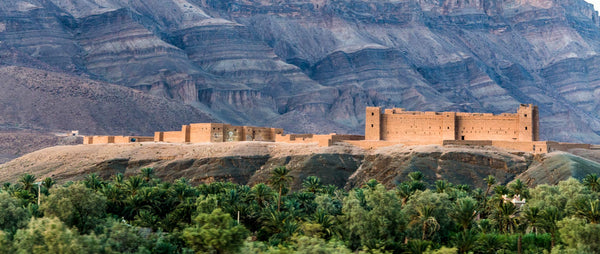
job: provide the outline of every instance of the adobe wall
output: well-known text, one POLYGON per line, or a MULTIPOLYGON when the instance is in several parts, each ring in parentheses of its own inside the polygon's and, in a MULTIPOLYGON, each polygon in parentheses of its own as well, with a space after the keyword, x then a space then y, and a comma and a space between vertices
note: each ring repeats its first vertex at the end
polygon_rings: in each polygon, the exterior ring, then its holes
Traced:
POLYGON ((153 139, 158 142, 191 143, 229 142, 250 141, 275 141, 276 135, 283 134, 283 129, 276 128, 245 126, 235 126, 227 124, 217 123, 195 123, 188 125, 183 125, 181 131, 156 132, 153 139))
POLYGON ((245 135, 244 141, 275 141, 277 135, 282 134, 284 134, 283 129, 277 128, 259 127, 247 126, 243 126, 244 135, 245 135))
POLYGON ((539 120, 537 107, 530 104, 528 105, 521 104, 517 113, 507 113, 496 115, 489 113, 430 112, 408 111, 398 108, 387 109, 382 113, 380 107, 367 107, 365 125, 365 140, 399 141, 406 142, 417 142, 421 144, 438 144, 446 140, 488 140, 511 141, 535 141, 539 139, 539 120))
POLYGON ((344 140, 343 142, 368 150, 371 149, 376 149, 378 148, 391 146, 398 145, 413 145, 411 144, 407 144, 404 142, 384 141, 361 140, 344 140))
POLYGON ((150 142, 155 140, 154 137, 138 136, 85 136, 84 139, 84 143, 82 144, 104 144, 115 143, 120 144, 138 142, 150 142))
POLYGON ((565 143, 557 142, 547 141, 548 148, 548 152, 559 151, 567 151, 571 149, 592 149, 594 145, 589 144, 573 143, 565 143))
POLYGON ((348 140, 364 140, 364 136, 360 135, 340 135, 334 133, 330 134, 325 134, 321 135, 311 134, 291 134, 283 135, 275 134, 275 142, 296 143, 317 143, 321 147, 327 147, 332 145, 336 143, 348 140))
POLYGON ((93 144, 103 144, 114 143, 114 136, 94 136, 93 139, 93 144))
POLYGON ((516 114, 505 114, 501 115, 483 114, 457 114, 457 127, 456 125, 457 136, 455 140, 494 140, 517 141, 519 140, 519 133, 518 128, 519 124, 519 120, 516 114))
POLYGON ((163 139, 159 141, 165 142, 178 143, 185 143, 185 134, 180 131, 166 131, 168 132, 163 132, 163 139))
POLYGON ((223 132, 221 129, 223 128, 222 124, 201 123, 189 124, 189 143, 199 143, 218 142, 222 142, 222 135, 218 135, 223 132), (219 130, 216 129, 219 128, 219 130))

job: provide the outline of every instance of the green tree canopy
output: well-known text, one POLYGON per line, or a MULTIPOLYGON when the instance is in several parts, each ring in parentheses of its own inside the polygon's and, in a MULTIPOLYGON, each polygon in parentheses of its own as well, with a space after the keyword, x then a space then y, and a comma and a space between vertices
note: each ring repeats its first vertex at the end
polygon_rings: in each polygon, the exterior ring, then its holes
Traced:
POLYGON ((106 197, 86 187, 81 182, 64 187, 53 188, 50 192, 50 195, 41 203, 41 208, 47 216, 56 216, 69 226, 77 227, 80 231, 86 233, 93 229, 99 223, 101 218, 105 216, 106 202, 106 197))
POLYGON ((191 227, 185 228, 183 232, 183 237, 188 245, 189 246, 196 251, 200 252, 217 253, 236 253, 243 244, 244 240, 248 234, 247 230, 242 225, 238 225, 230 216, 229 214, 223 212, 218 208, 209 213, 201 213, 194 218, 194 225, 191 227))

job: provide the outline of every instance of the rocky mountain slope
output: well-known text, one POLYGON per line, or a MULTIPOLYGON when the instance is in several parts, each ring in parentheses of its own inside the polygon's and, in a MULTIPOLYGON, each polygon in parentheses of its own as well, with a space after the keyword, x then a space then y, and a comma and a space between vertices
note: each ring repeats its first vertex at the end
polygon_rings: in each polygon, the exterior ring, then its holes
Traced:
MULTIPOLYGON (((168 99, 171 104, 188 105, 223 122, 281 127, 293 132, 338 132, 361 133, 364 120, 364 107, 370 105, 403 107, 413 110, 500 112, 514 111, 520 102, 540 105, 543 139, 600 143, 600 102, 596 99, 600 91, 600 30, 597 12, 584 0, 480 0, 476 1, 430 0, 383 1, 375 0, 65 0, 5 0, 0 3, 0 63, 75 75, 118 85, 168 99)), ((95 117, 73 121, 78 116, 66 111, 55 123, 39 123, 25 112, 18 112, 19 124, 72 129, 80 122, 90 122, 90 131, 146 132, 137 122, 125 123, 116 119, 99 119, 95 117)), ((165 125, 175 125, 175 119, 162 119, 165 125)), ((148 109, 154 114, 171 114, 148 109)))
POLYGON ((55 134, 65 134, 67 130, 78 130, 85 133, 125 135, 134 134, 152 135, 155 130, 180 129, 182 124, 193 122, 211 121, 213 118, 188 105, 123 87, 109 84, 67 74, 23 67, 0 67, 0 164, 7 161, 42 148, 58 145, 82 143, 81 139, 60 137, 55 134))
POLYGON ((140 168, 153 167, 157 176, 165 180, 172 180, 185 177, 195 184, 214 181, 229 181, 250 185, 266 181, 272 169, 278 166, 287 166, 294 177, 293 188, 299 188, 306 177, 313 175, 320 177, 325 184, 334 184, 340 187, 360 186, 370 179, 376 179, 389 187, 395 186, 398 182, 406 180, 409 173, 417 170, 423 173, 427 182, 432 183, 439 179, 446 179, 455 184, 466 184, 484 187, 483 177, 494 175, 500 183, 507 183, 519 177, 529 184, 553 183, 573 177, 582 178, 588 173, 600 173, 600 164, 592 160, 600 158, 600 151, 583 151, 588 159, 567 153, 559 152, 536 156, 527 153, 510 151, 487 147, 396 146, 367 151, 349 145, 345 146, 319 147, 315 144, 296 144, 261 142, 242 142, 238 143, 180 144, 156 143, 56 146, 31 153, 0 166, 0 182, 15 181, 24 173, 34 174, 38 177, 53 177, 59 181, 80 180, 90 173, 95 173, 107 179, 116 173, 122 173, 127 176, 139 173, 140 168), (581 167, 583 161, 586 167, 581 167))

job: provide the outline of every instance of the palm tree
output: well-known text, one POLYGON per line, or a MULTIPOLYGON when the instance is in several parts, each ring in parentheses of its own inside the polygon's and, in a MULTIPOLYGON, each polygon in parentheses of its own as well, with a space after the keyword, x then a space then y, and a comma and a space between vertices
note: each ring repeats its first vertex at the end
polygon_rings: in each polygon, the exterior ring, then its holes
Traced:
POLYGON ((487 211, 487 204, 489 192, 492 186, 496 183, 496 179, 494 176, 490 175, 488 175, 484 180, 486 183, 486 189, 484 197, 483 210, 486 211, 487 211))
POLYGON ((575 216, 586 219, 589 223, 594 224, 598 224, 600 221, 600 199, 593 200, 581 199, 576 201, 574 205, 575 209, 575 216))
POLYGON ((117 174, 113 176, 113 181, 117 187, 120 187, 124 182, 124 175, 121 173, 117 173, 117 174))
POLYGON ((508 187, 510 191, 510 194, 514 195, 518 195, 522 198, 520 199, 524 199, 529 197, 529 192, 526 185, 519 179, 518 179, 514 181, 516 182, 510 183, 508 187))
POLYGON ((154 169, 149 167, 145 167, 145 168, 140 169, 141 176, 142 176, 145 182, 149 182, 154 176, 154 169))
POLYGON ((408 200, 414 193, 415 192, 409 184, 405 183, 401 183, 397 186, 396 190, 396 194, 402 199, 402 205, 404 206, 408 200))
POLYGON ((422 181, 424 177, 423 173, 419 171, 416 171, 409 173, 408 176, 411 181, 422 181))
POLYGON ((475 244, 477 240, 476 236, 477 236, 473 231, 469 230, 467 231, 459 232, 452 237, 454 244, 457 248, 457 252, 460 253, 467 253, 475 247, 475 244))
POLYGON ((477 251, 479 251, 476 253, 494 254, 499 250, 505 247, 506 244, 503 242, 497 234, 481 234, 480 237, 477 242, 478 247, 477 251))
POLYGON ((96 173, 92 173, 85 177, 84 182, 84 183, 86 187, 96 191, 102 188, 103 184, 102 180, 96 173))
POLYGON ((371 180, 367 181, 363 187, 364 188, 370 188, 368 189, 374 190, 379 183, 376 179, 369 179, 371 180))
POLYGON ((563 217, 561 210, 554 206, 550 206, 542 210, 540 214, 541 215, 540 226, 542 228, 551 235, 551 249, 555 246, 556 241, 556 237, 558 230, 557 222, 561 220, 563 217))
POLYGON ((2 185, 2 189, 3 191, 7 191, 8 192, 11 188, 12 187, 10 182, 4 182, 2 185))
POLYGON ((477 214, 476 210, 477 206, 476 201, 469 197, 461 198, 456 201, 450 214, 450 217, 459 225, 463 228, 463 232, 466 233, 471 226, 477 214))
POLYGON ((42 186, 46 188, 48 190, 56 183, 55 180, 54 180, 50 177, 46 177, 42 182, 42 186))
POLYGON ((423 240, 414 239, 409 241, 408 242, 406 246, 407 250, 407 253, 416 254, 420 254, 425 252, 432 244, 432 242, 423 240))
POLYGON ((596 192, 600 191, 600 178, 595 174, 589 174, 585 176, 582 181, 585 186, 589 189, 594 192, 596 192))
POLYGON ((527 227, 532 233, 537 234, 538 232, 538 228, 541 224, 541 211, 538 207, 532 206, 533 207, 528 207, 524 210, 522 215, 523 219, 523 222, 529 227, 527 227))
POLYGON ((509 202, 504 202, 497 206, 496 209, 491 213, 491 218, 494 223, 501 232, 506 233, 514 232, 519 223, 517 215, 517 208, 513 203, 509 202))
POLYGON ((321 225, 322 230, 325 234, 326 235, 326 239, 328 239, 334 235, 339 236, 342 234, 337 230, 336 231, 335 222, 335 218, 324 211, 319 209, 314 213, 312 217, 312 221, 321 225))
POLYGON ((122 210, 123 210, 123 207, 125 196, 122 189, 119 188, 112 184, 108 184, 104 186, 103 186, 101 190, 102 194, 106 197, 107 203, 107 211, 114 214, 120 215, 122 210))
POLYGON ((276 167, 271 173, 271 177, 269 178, 269 182, 271 186, 279 191, 277 207, 277 211, 280 211, 281 199, 283 192, 283 190, 287 188, 293 179, 293 176, 289 175, 289 170, 284 166, 279 166, 281 167, 276 167))
POLYGON ((493 187, 494 193, 490 201, 492 202, 492 206, 500 206, 504 201, 503 196, 509 194, 509 191, 507 187, 503 185, 497 185, 493 187))
POLYGON ((142 188, 144 184, 144 179, 143 181, 142 177, 135 175, 137 176, 133 176, 129 177, 125 183, 127 189, 132 196, 136 195, 137 191, 142 188))
POLYGON ((487 187, 485 192, 485 196, 487 197, 491 188, 496 182, 496 178, 494 176, 490 175, 488 175, 484 180, 486 183, 487 187))
POLYGON ((440 228, 440 225, 435 217, 435 207, 432 205, 421 205, 416 207, 416 214, 413 215, 411 222, 411 224, 421 224, 422 236, 421 240, 426 240, 427 236, 434 233, 440 228), (431 231, 431 233, 427 232, 431 231))
POLYGON ((19 184, 20 182, 22 186, 22 189, 27 191, 31 191, 36 180, 36 177, 33 175, 29 174, 25 173, 27 174, 22 175, 19 180, 19 184))
POLYGON ((322 184, 320 178, 319 178, 315 176, 309 176, 303 181, 302 186, 305 190, 309 192, 314 193, 320 192, 322 188, 322 184))
POLYGON ((447 192, 450 187, 450 185, 447 180, 437 180, 435 183, 436 192, 438 193, 442 193, 447 192))

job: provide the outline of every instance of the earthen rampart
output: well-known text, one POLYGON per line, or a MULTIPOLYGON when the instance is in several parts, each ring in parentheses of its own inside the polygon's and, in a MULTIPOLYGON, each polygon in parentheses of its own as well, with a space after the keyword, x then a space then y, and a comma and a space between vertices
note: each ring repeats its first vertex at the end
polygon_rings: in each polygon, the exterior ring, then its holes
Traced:
POLYGON ((450 145, 473 146, 491 146, 540 154, 559 150, 564 151, 576 148, 592 149, 592 145, 586 144, 562 143, 550 141, 539 141, 539 117, 538 108, 531 104, 521 104, 516 113, 504 113, 496 115, 490 113, 432 112, 406 111, 400 108, 387 109, 383 110, 379 107, 366 107, 365 136, 358 135, 320 134, 284 134, 283 129, 277 128, 246 126, 237 126, 220 123, 195 123, 187 125, 183 125, 179 131, 157 131, 153 137, 117 136, 90 136, 84 137, 84 144, 126 143, 147 141, 177 143, 206 143, 256 141, 296 143, 315 143, 321 146, 330 146, 340 142, 344 142, 367 149, 372 149, 401 144, 410 146, 415 145, 450 145))
POLYGON ((83 144, 105 144, 114 143, 118 144, 131 143, 146 142, 150 142, 154 140, 154 138, 152 137, 140 136, 85 136, 83 139, 83 144))
POLYGON ((506 113, 497 115, 486 113, 442 112, 429 112, 407 111, 401 108, 385 109, 382 114, 380 107, 367 107, 365 125, 365 140, 384 141, 419 142, 423 144, 440 144, 445 140, 493 140, 516 141, 537 141, 539 137, 539 121, 537 106, 521 104, 516 114, 506 113))

